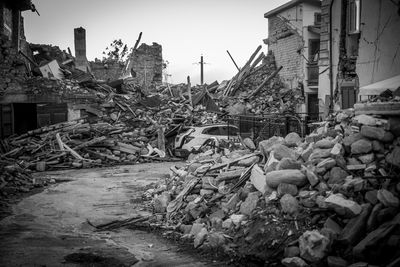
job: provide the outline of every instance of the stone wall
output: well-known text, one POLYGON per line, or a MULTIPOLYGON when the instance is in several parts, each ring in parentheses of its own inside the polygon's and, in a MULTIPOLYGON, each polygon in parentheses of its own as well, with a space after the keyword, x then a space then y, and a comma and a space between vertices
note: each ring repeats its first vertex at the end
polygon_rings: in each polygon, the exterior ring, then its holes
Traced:
POLYGON ((283 69, 279 73, 282 81, 283 81, 287 88, 295 88, 298 86, 298 82, 303 80, 303 63, 301 54, 297 51, 303 47, 303 42, 301 37, 296 31, 291 29, 291 27, 287 25, 287 23, 277 16, 274 16, 269 18, 268 22, 269 28, 268 49, 274 53, 277 66, 283 66, 283 69))
POLYGON ((93 62, 89 62, 91 70, 93 74, 96 78, 101 80, 112 81, 117 79, 120 78, 122 71, 124 67, 124 64, 116 61, 111 61, 103 62, 99 60, 93 62))
POLYGON ((147 88, 155 84, 158 84, 162 82, 162 46, 154 42, 151 46, 143 43, 135 52, 132 59, 131 66, 133 75, 137 75, 136 76, 137 83, 147 88))

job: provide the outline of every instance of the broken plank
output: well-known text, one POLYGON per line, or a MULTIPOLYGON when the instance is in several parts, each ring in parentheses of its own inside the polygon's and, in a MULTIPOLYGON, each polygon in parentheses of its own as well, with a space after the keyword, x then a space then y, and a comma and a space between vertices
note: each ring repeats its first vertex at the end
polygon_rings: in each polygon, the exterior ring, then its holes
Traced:
POLYGON ((93 145, 103 141, 107 139, 106 138, 105 136, 101 136, 101 137, 94 138, 90 140, 80 144, 74 147, 75 150, 79 150, 79 149, 93 145))

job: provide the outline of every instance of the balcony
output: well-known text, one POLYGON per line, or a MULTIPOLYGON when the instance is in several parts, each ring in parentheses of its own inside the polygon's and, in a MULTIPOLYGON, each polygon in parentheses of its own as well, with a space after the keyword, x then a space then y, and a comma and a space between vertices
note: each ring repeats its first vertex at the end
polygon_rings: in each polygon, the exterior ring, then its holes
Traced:
POLYGON ((308 86, 314 86, 318 85, 319 72, 319 68, 317 62, 312 62, 307 64, 307 82, 308 86))

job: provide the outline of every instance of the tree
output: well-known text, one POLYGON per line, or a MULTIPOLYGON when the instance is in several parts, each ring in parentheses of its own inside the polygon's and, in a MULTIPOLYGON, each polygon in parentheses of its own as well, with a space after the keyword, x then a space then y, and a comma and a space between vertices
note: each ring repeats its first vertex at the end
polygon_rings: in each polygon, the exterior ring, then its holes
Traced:
POLYGON ((122 63, 124 63, 127 59, 129 55, 130 50, 127 45, 123 43, 124 42, 120 39, 116 39, 107 47, 106 48, 104 52, 103 50, 103 55, 105 55, 105 57, 103 57, 103 62, 110 61, 116 61, 122 63))

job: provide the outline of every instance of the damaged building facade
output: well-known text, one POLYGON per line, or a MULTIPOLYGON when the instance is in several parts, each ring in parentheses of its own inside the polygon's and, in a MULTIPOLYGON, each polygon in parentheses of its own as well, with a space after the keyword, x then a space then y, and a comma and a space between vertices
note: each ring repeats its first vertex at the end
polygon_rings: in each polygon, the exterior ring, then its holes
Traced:
MULTIPOLYGON (((353 107, 356 102, 360 100, 361 95, 374 95, 367 93, 361 93, 363 87, 400 75, 400 58, 399 47, 400 25, 399 4, 394 1, 356 0, 345 1, 341 0, 323 0, 321 10, 321 30, 319 72, 319 86, 318 95, 320 102, 320 111, 327 115, 329 108, 344 109, 353 107)), ((388 87, 383 83, 380 88, 388 87)))
POLYGON ((263 41, 268 45, 268 50, 272 52, 275 57, 276 64, 283 67, 279 74, 282 80, 287 88, 304 90, 305 104, 298 107, 298 111, 308 113, 309 117, 318 115, 318 61, 320 21, 320 6, 321 2, 317 0, 293 0, 264 14, 264 17, 268 19, 268 38, 263 41))
POLYGON ((92 72, 96 78, 108 80, 112 81, 121 78, 121 73, 127 73, 123 76, 130 76, 136 84, 146 89, 162 84, 163 57, 162 59, 162 45, 155 43, 148 45, 143 43, 136 49, 132 52, 126 64, 116 61, 107 61, 103 62, 99 60, 90 63, 92 72))

